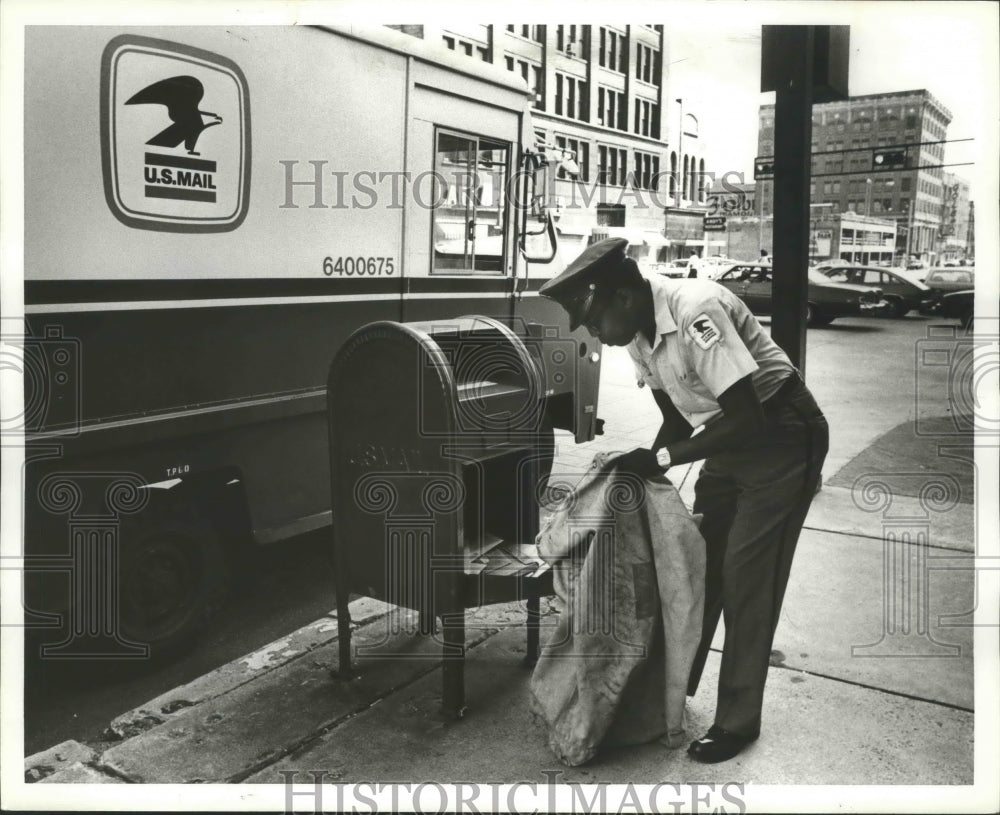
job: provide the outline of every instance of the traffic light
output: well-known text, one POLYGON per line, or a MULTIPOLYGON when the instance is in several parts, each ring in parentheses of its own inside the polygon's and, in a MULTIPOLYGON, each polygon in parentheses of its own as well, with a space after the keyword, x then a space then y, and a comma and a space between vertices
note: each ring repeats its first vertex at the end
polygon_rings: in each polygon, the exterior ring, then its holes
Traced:
POLYGON ((754 176, 755 180, 768 179, 773 178, 774 172, 774 157, 756 158, 754 168, 754 176))
POLYGON ((907 161, 907 153, 906 149, 895 148, 885 150, 873 151, 873 169, 901 168, 906 167, 907 161))

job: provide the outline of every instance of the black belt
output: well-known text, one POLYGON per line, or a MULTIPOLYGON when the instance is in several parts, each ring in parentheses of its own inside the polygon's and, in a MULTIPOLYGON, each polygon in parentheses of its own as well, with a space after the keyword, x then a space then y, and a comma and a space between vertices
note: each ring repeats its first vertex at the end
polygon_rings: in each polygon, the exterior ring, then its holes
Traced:
POLYGON ((767 410, 778 408, 785 404, 799 389, 804 383, 797 371, 788 376, 777 391, 763 402, 762 407, 767 410))

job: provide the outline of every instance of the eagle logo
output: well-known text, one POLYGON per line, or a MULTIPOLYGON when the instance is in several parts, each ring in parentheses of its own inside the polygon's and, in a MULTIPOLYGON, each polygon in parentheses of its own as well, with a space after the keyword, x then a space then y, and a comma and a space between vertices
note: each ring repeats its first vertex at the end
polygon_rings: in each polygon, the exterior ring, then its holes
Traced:
POLYGON ((688 328, 688 334, 701 349, 707 350, 721 340, 721 333, 712 320, 707 314, 703 313, 695 318, 688 328))
POLYGON ((147 145, 173 148, 183 143, 189 155, 200 155, 195 149, 199 137, 205 129, 222 123, 222 117, 217 114, 199 109, 199 105, 204 95, 203 83, 195 77, 183 75, 166 78, 146 87, 126 101, 125 105, 148 104, 165 105, 171 124, 147 141, 147 145), (205 121, 205 116, 212 117, 211 121, 205 121))

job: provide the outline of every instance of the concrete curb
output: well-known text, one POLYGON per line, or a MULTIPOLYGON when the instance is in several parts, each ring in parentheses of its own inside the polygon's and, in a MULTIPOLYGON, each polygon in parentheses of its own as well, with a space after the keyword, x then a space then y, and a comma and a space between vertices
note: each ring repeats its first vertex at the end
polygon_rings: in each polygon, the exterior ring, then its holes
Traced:
MULTIPOLYGON (((416 613, 365 596, 350 603, 355 648, 373 653, 390 642, 390 652, 410 648, 412 659, 378 661, 331 695, 330 669, 337 662, 337 622, 335 612, 115 718, 106 731, 115 741, 96 748, 69 740, 25 759, 25 782, 68 783, 232 783, 267 766, 349 717, 357 715, 387 695, 440 667, 441 644, 430 637, 411 638, 416 622, 416 613)), ((469 609, 466 615, 467 648, 474 648, 501 630, 522 624, 526 615, 522 604, 512 603, 469 609)), ((552 605, 543 602, 542 615, 552 614, 552 605)))
MULTIPOLYGON (((194 707, 229 692, 337 639, 337 614, 334 610, 326 616, 265 646, 156 697, 140 706, 115 717, 104 733, 117 744, 167 723, 180 711, 194 707)), ((103 775, 93 766, 100 756, 99 752, 77 741, 70 740, 25 758, 25 780, 29 783, 39 782, 118 781, 116 777, 103 775), (76 764, 89 769, 84 773, 76 764), (90 773, 100 777, 89 778, 90 773)), ((389 614, 396 607, 365 596, 349 603, 353 630, 389 614)))

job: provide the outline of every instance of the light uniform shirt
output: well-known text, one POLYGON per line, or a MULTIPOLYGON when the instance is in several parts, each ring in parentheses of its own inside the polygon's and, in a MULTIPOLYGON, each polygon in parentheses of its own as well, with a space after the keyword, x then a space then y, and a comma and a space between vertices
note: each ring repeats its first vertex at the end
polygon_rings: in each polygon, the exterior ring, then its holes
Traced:
POLYGON ((760 325, 742 300, 726 288, 712 281, 691 279, 671 279, 657 275, 647 278, 651 287, 655 319, 655 343, 651 346, 641 331, 626 348, 635 366, 639 382, 666 393, 675 406, 694 428, 704 424, 721 413, 717 397, 740 379, 751 374, 756 393, 761 402, 772 396, 795 370, 786 354, 760 325))

